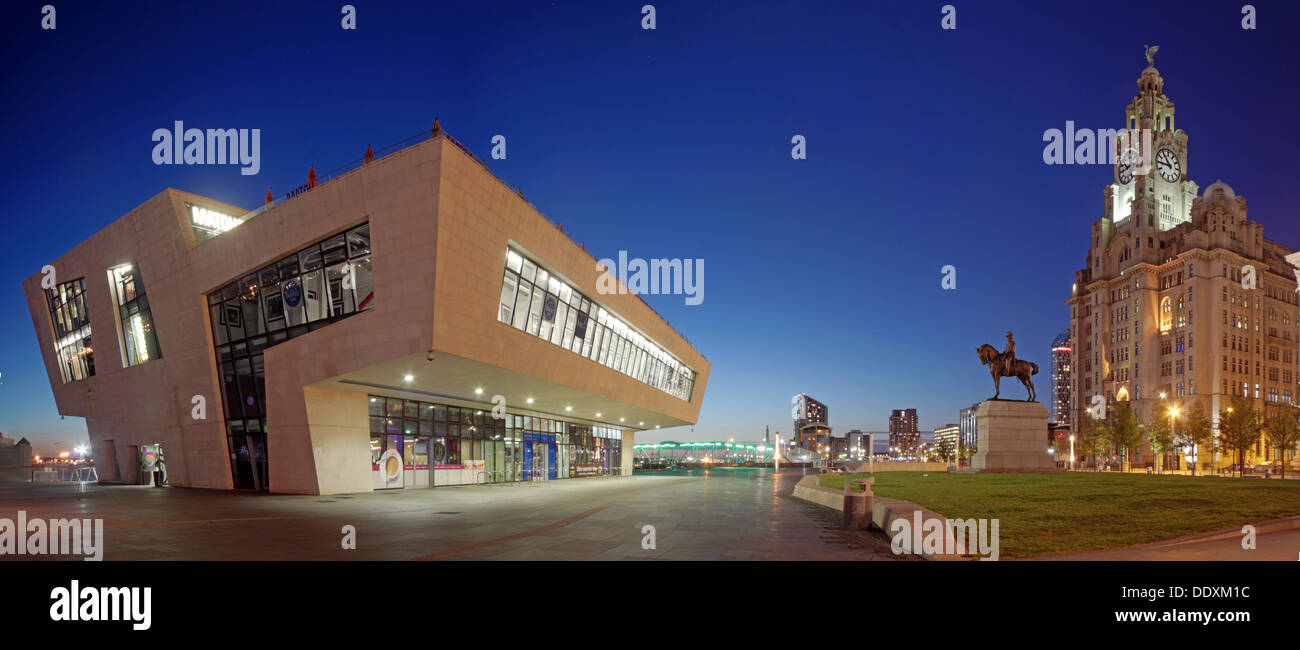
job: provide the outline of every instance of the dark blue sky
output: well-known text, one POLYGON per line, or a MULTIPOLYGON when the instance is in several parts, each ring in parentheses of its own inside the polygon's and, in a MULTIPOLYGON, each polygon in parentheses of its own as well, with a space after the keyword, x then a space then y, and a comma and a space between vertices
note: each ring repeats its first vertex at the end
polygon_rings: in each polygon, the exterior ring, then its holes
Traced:
POLYGON ((1021 357, 1040 362, 1040 391, 1047 393, 1047 344, 1068 324, 1065 300, 1074 270, 1083 265, 1090 223, 1100 216, 1109 166, 1044 166, 1042 132, 1071 120, 1082 128, 1119 128, 1143 66, 1143 44, 1159 44, 1156 61, 1189 139, 1188 175, 1203 187, 1220 178, 1234 186, 1270 238, 1300 248, 1297 190, 1298 7, 1292 2, 1258 2, 1258 30, 1241 30, 1240 2, 1126 2, 1092 3, 957 2, 957 31, 940 31, 940 2, 656 2, 658 29, 644 32, 638 2, 357 3, 358 31, 340 30, 340 2, 150 3, 58 3, 57 31, 39 29, 41 2, 11 4, 0 29, 4 123, 3 232, 8 254, 0 258, 0 431, 50 446, 84 440, 84 422, 58 418, 20 280, 169 185, 251 208, 272 188, 278 195, 304 182, 309 164, 325 171, 428 128, 436 115, 447 130, 486 159, 495 133, 508 138, 508 158, 490 166, 598 256, 704 258, 705 302, 687 307, 679 295, 648 298, 714 364, 698 426, 662 434, 681 439, 758 438, 765 424, 788 433, 791 395, 804 391, 828 404, 834 430, 885 429, 890 408, 918 407, 922 429, 957 421, 958 410, 990 395, 990 381, 972 350, 1015 329, 1021 357), (176 120, 197 128, 261 128, 261 174, 242 177, 234 166, 154 166, 150 134, 176 120), (957 266, 958 290, 940 290, 940 267, 957 266), (793 134, 807 136, 807 161, 789 157, 793 134))

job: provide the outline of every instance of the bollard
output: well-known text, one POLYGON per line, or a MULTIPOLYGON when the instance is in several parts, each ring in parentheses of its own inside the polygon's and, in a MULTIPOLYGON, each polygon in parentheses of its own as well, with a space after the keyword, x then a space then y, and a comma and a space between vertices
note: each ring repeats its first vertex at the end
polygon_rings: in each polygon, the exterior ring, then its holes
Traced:
POLYGON ((843 516, 843 525, 845 529, 860 530, 865 530, 871 527, 874 502, 874 495, 871 490, 871 486, 874 482, 874 476, 863 479, 858 479, 846 482, 844 487, 843 516), (856 492, 852 490, 854 485, 863 485, 863 492, 856 492))

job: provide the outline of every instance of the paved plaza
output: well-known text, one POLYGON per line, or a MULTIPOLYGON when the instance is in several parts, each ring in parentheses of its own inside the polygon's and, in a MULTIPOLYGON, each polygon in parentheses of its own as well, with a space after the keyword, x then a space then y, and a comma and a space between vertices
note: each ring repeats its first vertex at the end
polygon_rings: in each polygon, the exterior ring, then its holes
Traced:
POLYGON ((187 489, 88 484, 0 485, 0 517, 15 518, 18 510, 26 510, 28 518, 104 518, 107 560, 895 560, 882 533, 840 530, 840 513, 789 497, 802 471, 746 468, 645 473, 628 477, 560 480, 539 485, 483 486, 392 491, 330 496, 295 496, 187 489), (357 550, 342 550, 342 528, 347 524, 356 527, 357 550), (642 549, 643 526, 654 526, 655 549, 642 549))

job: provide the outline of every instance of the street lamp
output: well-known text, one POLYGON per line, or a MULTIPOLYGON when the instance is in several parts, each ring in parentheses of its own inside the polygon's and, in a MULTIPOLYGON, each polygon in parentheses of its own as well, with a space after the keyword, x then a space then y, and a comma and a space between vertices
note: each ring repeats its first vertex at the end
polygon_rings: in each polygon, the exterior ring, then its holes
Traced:
POLYGON ((1070 445, 1070 456, 1069 458, 1070 468, 1071 472, 1073 470, 1074 454, 1074 447, 1075 435, 1071 434, 1069 437, 1070 445))
POLYGON ((1174 438, 1175 418, 1179 413, 1179 407, 1171 405, 1169 410, 1170 424, 1170 436, 1174 438))

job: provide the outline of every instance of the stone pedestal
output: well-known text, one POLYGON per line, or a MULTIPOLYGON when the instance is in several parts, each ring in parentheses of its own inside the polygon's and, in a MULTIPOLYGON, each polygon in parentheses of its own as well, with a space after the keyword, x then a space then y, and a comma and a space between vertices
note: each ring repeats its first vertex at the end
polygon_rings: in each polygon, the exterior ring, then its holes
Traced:
POLYGON ((972 457, 969 472, 1057 472, 1054 457, 1048 453, 1048 411, 1043 404, 1035 402, 988 400, 981 403, 976 411, 977 439, 977 453, 972 457))

